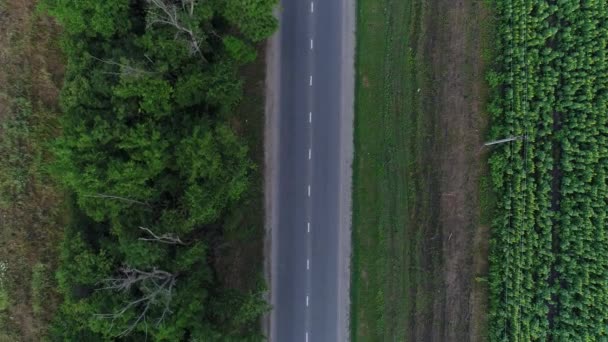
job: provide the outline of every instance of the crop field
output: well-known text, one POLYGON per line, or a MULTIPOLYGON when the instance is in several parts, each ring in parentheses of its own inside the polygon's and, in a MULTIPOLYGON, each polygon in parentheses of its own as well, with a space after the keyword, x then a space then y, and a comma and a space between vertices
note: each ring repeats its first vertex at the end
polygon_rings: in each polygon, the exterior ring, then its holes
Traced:
POLYGON ((490 340, 513 341, 598 341, 608 337, 608 224, 606 220, 608 200, 608 49, 608 5, 606 1, 547 1, 497 1, 497 15, 499 22, 495 71, 488 77, 494 88, 494 99, 490 107, 494 122, 491 138, 520 137, 516 141, 497 147, 491 159, 493 185, 499 194, 498 213, 494 221, 490 255, 490 340))

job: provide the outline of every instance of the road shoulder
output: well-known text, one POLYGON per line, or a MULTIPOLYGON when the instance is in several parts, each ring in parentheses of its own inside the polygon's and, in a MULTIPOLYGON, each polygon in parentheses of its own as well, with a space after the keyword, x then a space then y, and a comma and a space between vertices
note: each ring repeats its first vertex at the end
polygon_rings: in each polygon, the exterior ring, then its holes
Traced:
MULTIPOLYGON (((279 131, 279 105, 280 61, 280 33, 278 29, 273 36, 267 41, 266 52, 266 94, 264 140, 265 159, 264 174, 265 229, 266 233, 264 243, 264 274, 268 289, 266 299, 273 308, 275 304, 274 292, 275 284, 272 275, 275 269, 276 252, 272 247, 272 242, 276 240, 276 231, 271 228, 277 225, 278 219, 276 210, 277 206, 276 202, 278 198, 276 181, 278 177, 279 165, 278 161, 279 131)), ((271 309, 263 318, 262 327, 264 335, 269 337, 270 342, 274 340, 272 334, 271 323, 275 311, 271 309)), ((275 17, 279 18, 279 9, 275 9, 275 17)))
POLYGON ((343 304, 338 310, 338 322, 340 326, 338 330, 338 341, 350 341, 350 283, 351 279, 350 272, 351 265, 352 209, 352 173, 353 151, 354 105, 355 88, 354 84, 355 74, 355 65, 354 58, 355 52, 356 0, 343 0, 342 51, 342 86, 340 144, 340 183, 339 206, 340 210, 339 217, 339 251, 338 255, 339 261, 338 265, 340 273, 338 280, 338 302, 343 304))

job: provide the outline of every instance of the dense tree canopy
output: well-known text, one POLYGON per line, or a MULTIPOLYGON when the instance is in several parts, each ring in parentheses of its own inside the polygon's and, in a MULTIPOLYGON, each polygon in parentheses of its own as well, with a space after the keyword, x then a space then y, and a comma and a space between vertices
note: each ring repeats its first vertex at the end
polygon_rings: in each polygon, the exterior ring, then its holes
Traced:
POLYGON ((65 29, 62 45, 68 62, 61 102, 64 113, 62 120, 63 135, 54 144, 56 159, 52 170, 75 198, 74 217, 64 239, 58 281, 65 300, 54 328, 55 339, 72 341, 117 339, 141 341, 145 338, 164 341, 256 340, 260 338, 257 321, 267 307, 260 294, 264 285, 247 293, 220 287, 208 251, 221 235, 221 219, 228 209, 237 206, 249 186, 253 164, 248 158, 248 148, 227 124, 243 93, 238 67, 255 59, 254 43, 268 37, 277 26, 271 12, 276 1, 232 0, 228 1, 164 0, 128 1, 46 0, 43 7, 56 17, 65 29))

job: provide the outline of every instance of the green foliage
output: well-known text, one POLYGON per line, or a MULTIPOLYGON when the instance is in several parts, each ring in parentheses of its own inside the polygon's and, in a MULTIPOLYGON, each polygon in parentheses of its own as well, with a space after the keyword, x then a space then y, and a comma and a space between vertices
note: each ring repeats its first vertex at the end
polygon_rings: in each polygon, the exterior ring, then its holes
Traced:
POLYGON ((248 174, 251 168, 251 164, 247 159, 247 148, 238 142, 237 138, 225 124, 220 126, 205 131, 200 127, 195 127, 191 137, 184 139, 179 146, 180 153, 177 157, 177 165, 180 169, 185 170, 185 180, 186 187, 183 206, 188 212, 188 225, 195 225, 217 220, 226 205, 239 199, 248 186, 248 174))
POLYGON ((113 263, 111 258, 106 251, 102 250, 98 252, 94 251, 83 239, 81 235, 77 232, 72 235, 68 232, 61 246, 61 252, 62 268, 57 272, 58 283, 62 291, 67 292, 71 292, 74 286, 93 286, 105 277, 111 274, 112 270, 111 268, 113 263))
POLYGON ((56 17, 68 33, 75 35, 81 34, 87 36, 101 35, 107 38, 117 33, 125 33, 129 27, 129 14, 130 0, 92 1, 66 0, 47 0, 43 8, 49 8, 52 15, 56 17))
MULTIPOLYGON (((214 303, 213 311, 215 315, 214 319, 218 321, 230 331, 232 336, 238 336, 243 326, 254 327, 259 317, 267 311, 270 310, 270 306, 261 298, 261 294, 267 289, 263 286, 258 286, 254 291, 247 293, 243 293, 233 290, 227 290, 220 294, 218 301, 214 303)), ((254 328, 250 332, 253 340, 263 341, 263 336, 259 334, 256 336, 254 328)))
POLYGON ((208 87, 202 71, 198 69, 193 69, 179 77, 175 84, 174 96, 176 104, 179 108, 186 108, 200 105, 206 100, 200 95, 205 93, 208 87))
POLYGON ((173 90, 171 86, 167 81, 157 78, 148 77, 144 78, 123 78, 118 86, 114 88, 114 93, 118 100, 128 101, 128 99, 133 98, 137 100, 138 104, 137 112, 160 117, 171 114, 171 105, 170 101, 173 90))
POLYGON ((205 79, 208 86, 206 94, 206 102, 211 105, 220 107, 219 110, 220 113, 231 113, 234 109, 241 99, 242 87, 242 81, 238 78, 236 66, 233 62, 222 62, 214 65, 205 79))
POLYGON ((53 145, 55 160, 50 169, 74 197, 73 216, 61 247, 61 265, 57 273, 59 288, 65 299, 53 330, 55 340, 144 340, 175 341, 187 339, 210 341, 261 339, 258 320, 268 308, 259 289, 243 290, 229 289, 219 282, 213 259, 222 257, 216 251, 224 238, 223 221, 228 212, 239 205, 249 188, 254 165, 249 158, 249 149, 230 127, 232 115, 243 96, 239 67, 254 60, 256 55, 251 43, 266 38, 277 26, 271 12, 275 1, 192 2, 177 6, 174 1, 125 1, 98 2, 94 1, 47 0, 44 5, 65 27, 63 46, 68 61, 62 97, 62 135, 53 145))
POLYGON ((608 4, 601 2, 557 1, 531 1, 495 2, 500 22, 498 46, 501 52, 497 60, 498 72, 488 77, 501 86, 492 107, 496 123, 495 133, 509 136, 525 135, 527 139, 511 143, 492 157, 492 176, 497 192, 502 194, 492 236, 490 284, 491 296, 491 340, 551 340, 560 341, 583 340, 604 340, 608 334, 608 244, 606 208, 608 197, 608 89, 606 49, 608 42, 608 28, 604 24, 608 19, 608 4))
POLYGON ((486 78, 491 88, 495 88, 499 86, 500 85, 502 81, 500 75, 497 73, 493 71, 489 71, 486 77, 486 78))
POLYGON ((235 37, 231 36, 226 36, 223 40, 224 45, 229 55, 238 62, 244 64, 249 63, 254 61, 256 57, 256 53, 254 49, 243 41, 235 37))
POLYGON ((233 25, 239 28, 245 37, 255 42, 260 41, 268 37, 276 30, 277 22, 272 13, 273 8, 277 4, 277 0, 225 0, 223 13, 228 21, 233 25))

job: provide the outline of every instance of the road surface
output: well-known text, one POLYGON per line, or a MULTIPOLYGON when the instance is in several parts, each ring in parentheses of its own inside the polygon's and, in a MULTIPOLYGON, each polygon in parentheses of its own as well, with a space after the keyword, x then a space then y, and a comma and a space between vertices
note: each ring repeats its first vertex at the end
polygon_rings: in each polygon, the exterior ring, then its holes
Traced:
POLYGON ((280 30, 270 45, 269 74, 272 106, 267 129, 267 148, 271 145, 267 176, 272 184, 270 204, 271 254, 271 301, 273 308, 270 318, 270 340, 274 342, 345 341, 349 339, 348 329, 350 244, 350 194, 352 153, 354 0, 282 0, 279 12, 280 30))

